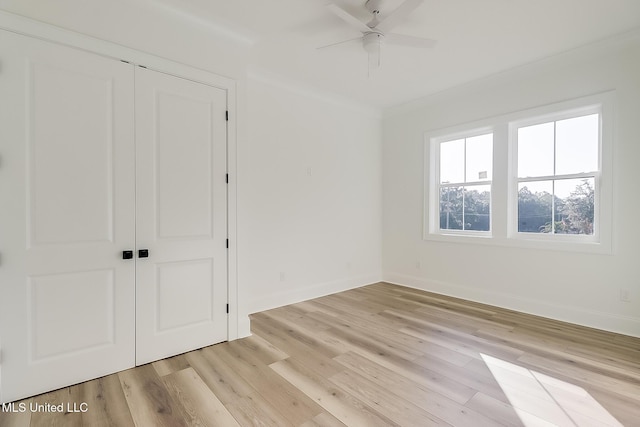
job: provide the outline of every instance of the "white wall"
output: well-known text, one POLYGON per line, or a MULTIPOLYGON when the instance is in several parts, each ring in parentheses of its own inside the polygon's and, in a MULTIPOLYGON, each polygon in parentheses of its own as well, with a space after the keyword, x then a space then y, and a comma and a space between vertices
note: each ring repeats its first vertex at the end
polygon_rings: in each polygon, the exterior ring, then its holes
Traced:
POLYGON ((248 81, 248 103, 249 141, 240 156, 244 161, 240 167, 240 192, 243 198, 239 211, 239 278, 248 302, 250 313, 378 281, 381 277, 381 166, 380 161, 381 139, 380 114, 370 109, 327 97, 303 88, 294 88, 255 74, 248 81))
POLYGON ((383 278, 392 282, 609 330, 640 336, 640 240, 638 182, 638 161, 640 154, 640 37, 634 34, 613 41, 581 49, 465 85, 417 102, 385 111, 383 129, 383 278), (602 255, 425 241, 422 237, 424 155, 423 136, 425 132, 592 94, 616 89, 614 144, 614 254, 602 255), (624 303, 619 300, 620 288, 631 290, 631 302, 624 303))

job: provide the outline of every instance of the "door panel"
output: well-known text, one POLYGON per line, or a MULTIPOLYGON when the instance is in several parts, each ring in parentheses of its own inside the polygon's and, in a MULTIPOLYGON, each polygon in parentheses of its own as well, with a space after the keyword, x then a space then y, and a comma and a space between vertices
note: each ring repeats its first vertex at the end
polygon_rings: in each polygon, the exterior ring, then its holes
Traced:
POLYGON ((133 119, 133 66, 124 63, 0 30, 0 155, 0 199, 3 205, 0 225, 0 334, 2 353, 0 400, 9 401, 108 374, 134 365, 135 270, 133 260, 121 260, 121 251, 134 248, 135 207, 133 119))
POLYGON ((214 117, 212 101, 197 94, 198 98, 189 97, 158 90, 156 94, 156 160, 155 169, 157 173, 155 185, 159 193, 156 207, 158 226, 157 239, 173 238, 182 239, 192 237, 209 239, 213 237, 212 185, 213 159, 213 135, 214 117))
POLYGON ((226 91, 139 67, 136 71, 137 227, 137 248, 150 250, 148 258, 138 258, 136 270, 136 363, 141 364, 226 340, 227 336, 227 322, 226 181, 226 91))
POLYGON ((65 244, 83 242, 113 241, 113 172, 112 103, 113 83, 111 79, 72 69, 67 65, 33 62, 29 66, 30 81, 27 90, 31 96, 29 109, 31 113, 28 143, 29 192, 31 196, 28 206, 30 223, 28 231, 32 245, 47 244, 65 244))
POLYGON ((157 263, 156 268, 156 308, 158 315, 157 331, 160 333, 181 328, 187 326, 196 325, 213 321, 213 309, 212 304, 213 298, 211 284, 214 280, 213 258, 203 260, 194 260, 164 263, 157 263), (183 307, 189 307, 188 311, 183 310, 183 307))
POLYGON ((103 270, 101 271, 79 272, 41 276, 32 276, 28 278, 27 291, 30 315, 28 319, 32 361, 39 362, 56 356, 67 355, 107 345, 114 345, 114 301, 115 279, 113 270, 103 270), (83 303, 71 306, 65 302, 72 295, 83 303))

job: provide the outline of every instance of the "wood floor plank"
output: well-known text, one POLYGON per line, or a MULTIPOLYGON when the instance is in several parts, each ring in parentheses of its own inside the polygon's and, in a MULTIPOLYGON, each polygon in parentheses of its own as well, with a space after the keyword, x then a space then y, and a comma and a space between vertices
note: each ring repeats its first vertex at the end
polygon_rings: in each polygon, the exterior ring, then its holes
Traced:
POLYGON ((180 371, 189 367, 188 362, 183 354, 169 358, 160 360, 152 363, 152 365, 160 377, 176 372, 180 371))
POLYGON ((408 349, 405 345, 393 340, 386 339, 378 336, 375 332, 364 333, 361 329, 352 327, 350 328, 344 328, 339 326, 328 331, 319 331, 318 335, 325 337, 326 340, 334 339, 341 343, 344 348, 355 351, 364 352, 370 354, 376 354, 380 356, 387 356, 404 360, 410 361, 424 354, 420 351, 408 349))
POLYGON ((324 310, 319 310, 315 312, 308 313, 307 316, 313 319, 326 324, 330 327, 333 327, 339 329, 347 329, 358 328, 368 330, 369 332, 374 324, 376 328, 382 328, 390 330, 397 330, 398 328, 390 322, 382 318, 377 314, 369 314, 365 317, 361 317, 352 313, 351 313, 334 308, 330 309, 324 310))
POLYGON ((323 377, 305 367, 291 358, 271 364, 272 369, 314 400, 327 411, 346 425, 355 427, 394 426, 398 425, 386 417, 378 413, 351 395, 342 391, 323 377))
POLYGON ((450 349, 435 343, 423 340, 426 344, 423 351, 425 355, 412 360, 416 363, 426 367, 429 362, 437 365, 441 362, 445 362, 447 371, 451 369, 450 364, 462 367, 469 363, 474 358, 470 356, 450 349))
POLYGON ((234 373, 242 378, 258 392, 269 403, 294 425, 299 425, 313 418, 322 412, 322 408, 305 394, 300 392, 287 381, 277 374, 268 366, 260 363, 258 358, 254 358, 251 353, 236 350, 231 346, 220 347, 218 354, 223 361, 232 368, 234 373))
MULTIPOLYGON (((478 318, 489 318, 495 315, 496 311, 494 307, 468 301, 461 300, 456 298, 415 290, 408 290, 404 287, 401 292, 405 294, 405 298, 409 299, 412 301, 421 302, 425 306, 429 307, 440 308, 453 312, 472 315, 478 318)), ((426 309, 423 307, 417 311, 426 309)))
POLYGON ((118 373, 119 379, 136 426, 177 427, 186 427, 188 416, 176 403, 169 394, 160 378, 152 366, 148 364, 118 373))
POLYGON ((371 381, 351 370, 347 370, 330 377, 329 381, 341 388, 344 391, 358 399, 401 426, 451 426, 449 424, 410 402, 391 393, 385 387, 371 381))
POLYGON ((429 420, 433 422, 440 422, 440 420, 455 426, 466 426, 475 427, 496 425, 490 419, 481 414, 458 403, 435 391, 415 382, 405 378, 390 370, 380 366, 354 353, 347 353, 335 359, 353 371, 375 383, 383 389, 411 403, 438 418, 429 420))
POLYGON ((423 326, 419 328, 412 326, 400 329, 400 332, 434 343, 472 358, 479 359, 483 353, 509 360, 515 360, 524 354, 523 350, 515 348, 511 348, 501 343, 494 342, 484 339, 479 339, 475 338, 471 335, 465 337, 444 328, 433 328, 429 326, 423 326))
POLYGON ((316 302, 330 307, 334 307, 344 311, 353 313, 364 316, 377 313, 384 310, 386 307, 385 305, 364 300, 356 303, 352 300, 351 301, 340 298, 341 297, 334 294, 316 299, 316 302))
POLYGON ((311 330, 321 330, 330 328, 330 326, 322 322, 317 321, 312 317, 308 316, 307 312, 294 306, 287 306, 278 309, 274 309, 263 313, 271 317, 287 323, 303 327, 304 329, 311 330))
POLYGON ((186 355, 188 361, 201 378, 220 400, 226 405, 234 402, 250 395, 254 392, 253 388, 242 379, 233 373, 232 368, 224 363, 210 348, 193 351, 186 355))
POLYGON ((580 345, 582 346, 569 346, 566 351, 569 354, 580 356, 605 363, 610 366, 617 367, 621 369, 627 369, 637 375, 638 371, 640 371, 640 351, 637 355, 633 354, 630 356, 623 354, 619 354, 619 348, 607 346, 599 346, 597 347, 580 345))
POLYGON ((98 427, 131 427, 135 425, 117 374, 114 374, 84 383, 79 385, 81 401, 87 403, 87 412, 82 414, 83 425, 88 425, 98 427))
POLYGON ((271 330, 272 334, 278 334, 290 340, 298 345, 303 344, 308 348, 313 349, 313 351, 329 358, 334 357, 337 353, 336 349, 316 338, 315 333, 297 324, 290 323, 286 320, 280 319, 268 312, 255 315, 258 319, 261 326, 269 326, 271 330))
POLYGON ((414 311, 426 307, 423 303, 413 300, 405 298, 399 297, 390 297, 387 295, 377 295, 374 290, 365 300, 374 303, 378 304, 385 309, 393 309, 403 311, 414 311))
POLYGON ((372 351, 366 347, 354 346, 350 350, 362 356, 367 359, 400 375, 452 399, 460 403, 464 403, 473 396, 475 390, 465 385, 443 375, 405 359, 383 351, 372 351))
MULTIPOLYGON (((499 384, 493 376, 482 375, 487 368, 481 360, 474 359, 466 365, 461 367, 451 364, 447 367, 447 363, 436 359, 430 359, 426 356, 415 361, 416 364, 432 369, 449 379, 467 387, 470 392, 478 391, 493 397, 498 400, 503 401, 508 403, 508 399, 499 384), (482 365, 480 369, 475 365, 482 365)), ((467 392, 462 396, 468 396, 467 392)))
POLYGON ((259 358, 262 363, 268 365, 280 360, 286 359, 289 355, 262 338, 258 335, 253 335, 244 339, 235 341, 229 343, 229 346, 240 346, 253 354, 253 356, 259 358))
POLYGON ((597 372, 591 371, 582 366, 578 366, 573 363, 572 359, 564 360, 558 360, 531 354, 524 354, 518 360, 523 366, 527 366, 552 376, 558 375, 563 376, 567 375, 574 379, 580 384, 590 384, 605 389, 613 389, 617 393, 627 397, 636 398, 640 397, 640 385, 625 381, 621 381, 611 376, 597 372))
POLYGON ((233 368, 226 363, 219 355, 219 347, 227 344, 220 344, 186 354, 186 357, 190 364, 202 379, 240 424, 244 426, 276 426, 280 425, 287 426, 292 424, 284 417, 249 384, 234 372, 233 368))
POLYGON ((308 421, 301 425, 301 427, 346 427, 346 425, 336 418, 327 412, 323 412, 312 419, 308 421))
MULTIPOLYGON (((255 326, 252 326, 252 331, 266 340, 271 342, 276 346, 291 356, 303 361, 319 373, 327 377, 339 372, 341 369, 340 365, 335 363, 331 358, 319 353, 312 347, 303 342, 298 342, 284 330, 278 327, 278 325, 270 322, 268 318, 257 318, 261 321, 256 321, 255 326)), ((334 348, 331 354, 334 355, 340 354, 334 348)), ((324 343, 323 346, 328 346, 328 343, 324 343)))
POLYGON ((206 385, 195 371, 194 368, 189 368, 166 375, 162 379, 172 397, 183 406, 188 417, 187 422, 189 426, 226 427, 240 426, 236 420, 227 409, 224 405, 206 385))
POLYGON ((470 409, 483 414, 487 417, 495 421, 496 424, 507 426, 519 427, 524 425, 518 414, 510 404, 494 398, 478 391, 464 406, 470 409))
POLYGON ((281 415, 278 411, 265 401, 256 391, 252 393, 226 405, 229 410, 242 426, 259 427, 294 427, 294 425, 281 415))
POLYGON ((609 390, 602 390, 587 388, 587 390, 592 397, 610 414, 625 426, 632 426, 640 421, 640 404, 637 399, 627 398, 609 390))
POLYGON ((419 316, 412 313, 405 313, 394 310, 386 310, 380 315, 396 320, 402 319, 409 325, 399 331, 415 331, 411 335, 422 336, 427 336, 433 339, 439 335, 448 334, 447 340, 460 343, 460 345, 473 348, 473 350, 470 355, 475 356, 479 352, 475 349, 505 358, 516 358, 524 352, 499 341, 492 341, 476 335, 477 327, 465 328, 455 324, 451 325, 441 321, 442 319, 436 316, 432 316, 425 319, 425 316, 419 316))
POLYGON ((574 422, 579 419, 578 425, 593 425, 622 427, 617 419, 610 414, 590 393, 583 388, 539 373, 533 372, 534 377, 544 389, 552 398, 556 404, 562 407, 574 422))
POLYGON ((553 344, 550 338, 538 333, 524 332, 519 328, 512 331, 478 331, 473 335, 497 341, 524 349, 528 352, 545 356, 552 356, 557 359, 568 359, 568 357, 576 363, 582 365, 589 365, 589 370, 605 372, 609 375, 614 374, 620 378, 640 383, 640 354, 637 362, 629 362, 607 357, 604 352, 594 353, 594 349, 586 352, 583 345, 579 346, 575 345, 569 346, 564 341, 553 344))

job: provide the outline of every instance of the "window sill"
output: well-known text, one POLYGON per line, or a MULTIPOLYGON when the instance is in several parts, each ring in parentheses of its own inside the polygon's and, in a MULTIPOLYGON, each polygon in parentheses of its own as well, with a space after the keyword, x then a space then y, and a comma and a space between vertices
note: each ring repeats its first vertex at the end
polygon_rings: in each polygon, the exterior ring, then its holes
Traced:
POLYGON ((608 255, 612 255, 612 248, 610 243, 590 241, 576 241, 579 239, 567 239, 565 235, 563 240, 555 240, 540 238, 533 238, 526 236, 508 237, 500 237, 484 234, 438 233, 427 233, 424 237, 424 241, 442 242, 446 243, 482 245, 491 246, 516 248, 531 249, 550 251, 559 251, 608 255))

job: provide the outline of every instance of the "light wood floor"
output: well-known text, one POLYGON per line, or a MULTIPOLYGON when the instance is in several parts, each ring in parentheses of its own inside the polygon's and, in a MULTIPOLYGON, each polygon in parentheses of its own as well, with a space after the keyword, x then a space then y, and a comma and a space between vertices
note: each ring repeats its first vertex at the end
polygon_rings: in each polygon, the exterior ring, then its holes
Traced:
POLYGON ((22 403, 89 404, 87 413, 34 413, 0 414, 0 426, 245 426, 448 426, 640 426, 640 339, 595 330, 384 283, 380 283, 253 315, 251 338, 216 345, 26 400, 22 403))

